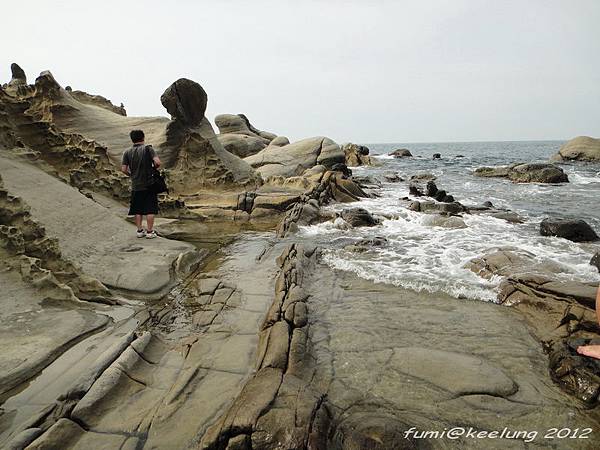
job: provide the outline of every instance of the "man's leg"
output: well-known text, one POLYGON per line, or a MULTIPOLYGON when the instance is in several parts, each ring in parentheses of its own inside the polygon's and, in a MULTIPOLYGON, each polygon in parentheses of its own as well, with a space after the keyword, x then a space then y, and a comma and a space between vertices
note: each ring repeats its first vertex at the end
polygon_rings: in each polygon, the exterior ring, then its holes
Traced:
POLYGON ((153 231, 154 220, 155 216, 154 214, 148 214, 146 217, 147 226, 147 230, 149 231, 153 231))
MULTIPOLYGON (((598 359, 600 359, 600 345, 588 345, 586 346, 580 346, 577 350, 580 354, 598 359)), ((596 300, 596 309, 597 319, 600 325, 600 284, 597 291, 596 300)))
POLYGON ((138 230, 141 230, 142 228, 142 222, 143 216, 139 214, 136 214, 135 217, 135 223, 137 227, 138 230))

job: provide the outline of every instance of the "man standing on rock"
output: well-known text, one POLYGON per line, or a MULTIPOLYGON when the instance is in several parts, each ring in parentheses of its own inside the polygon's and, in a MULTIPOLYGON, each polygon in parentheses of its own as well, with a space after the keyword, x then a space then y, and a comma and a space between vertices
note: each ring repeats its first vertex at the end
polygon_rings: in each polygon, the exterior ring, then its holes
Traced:
POLYGON ((135 215, 135 221, 137 228, 137 237, 150 239, 158 237, 153 229, 154 221, 154 217, 158 212, 158 201, 157 194, 149 190, 153 167, 158 168, 162 164, 154 149, 149 145, 145 145, 145 136, 143 130, 132 130, 129 135, 134 145, 123 153, 121 171, 131 177, 132 186, 132 190, 129 215, 135 215), (143 230, 143 216, 146 215, 147 230, 143 230))

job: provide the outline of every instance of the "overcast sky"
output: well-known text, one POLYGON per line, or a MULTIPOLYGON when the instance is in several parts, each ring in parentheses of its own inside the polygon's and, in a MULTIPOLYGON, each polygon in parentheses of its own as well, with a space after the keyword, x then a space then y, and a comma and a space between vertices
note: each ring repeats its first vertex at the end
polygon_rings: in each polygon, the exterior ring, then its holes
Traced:
POLYGON ((32 0, 2 4, 0 75, 4 83, 10 79, 10 62, 19 62, 32 83, 41 70, 50 69, 60 84, 110 98, 116 104, 124 102, 129 115, 166 115, 158 97, 176 79, 184 76, 200 83, 209 95, 207 116, 212 120, 219 113, 245 113, 257 127, 296 139, 322 134, 341 142, 422 142, 539 139, 566 139, 583 134, 600 137, 600 0, 494 0, 342 1, 230 0, 196 1, 32 0))

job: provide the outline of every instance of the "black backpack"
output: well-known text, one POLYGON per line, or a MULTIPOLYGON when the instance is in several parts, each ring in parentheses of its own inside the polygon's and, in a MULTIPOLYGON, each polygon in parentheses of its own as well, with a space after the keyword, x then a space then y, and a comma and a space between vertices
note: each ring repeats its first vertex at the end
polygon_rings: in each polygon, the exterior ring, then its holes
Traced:
POLYGON ((167 192, 168 194, 169 190, 165 180, 164 175, 154 166, 153 159, 147 145, 145 148, 145 156, 152 168, 150 174, 150 178, 148 188, 149 191, 158 194, 167 192))

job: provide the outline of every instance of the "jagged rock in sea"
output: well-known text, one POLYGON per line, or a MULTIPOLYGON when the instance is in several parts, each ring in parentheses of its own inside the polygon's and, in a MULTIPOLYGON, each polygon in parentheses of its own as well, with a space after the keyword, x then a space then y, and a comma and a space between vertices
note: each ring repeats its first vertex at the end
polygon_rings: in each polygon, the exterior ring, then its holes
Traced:
POLYGON ((579 136, 565 143, 559 150, 558 153, 552 156, 550 160, 557 161, 600 161, 600 139, 586 136, 579 136))
POLYGON ((600 251, 597 251, 592 257, 589 264, 597 268, 600 273, 600 251))
POLYGON ((441 159, 441 154, 439 153, 434 153, 432 157, 432 159, 441 159))
POLYGON ((541 163, 518 163, 507 166, 489 167, 482 167, 475 170, 473 174, 480 177, 494 177, 507 178, 512 181, 518 183, 565 183, 569 181, 566 173, 559 167, 553 164, 541 163))
POLYGON ((543 236, 555 236, 564 238, 576 242, 580 242, 595 241, 599 239, 598 235, 596 233, 588 223, 582 220, 562 219, 557 219, 545 218, 540 224, 540 234, 543 236))
POLYGON ((341 148, 345 155, 345 164, 351 167, 354 167, 368 165, 373 165, 374 161, 369 155, 370 151, 368 147, 361 145, 351 143, 343 144, 341 148))

